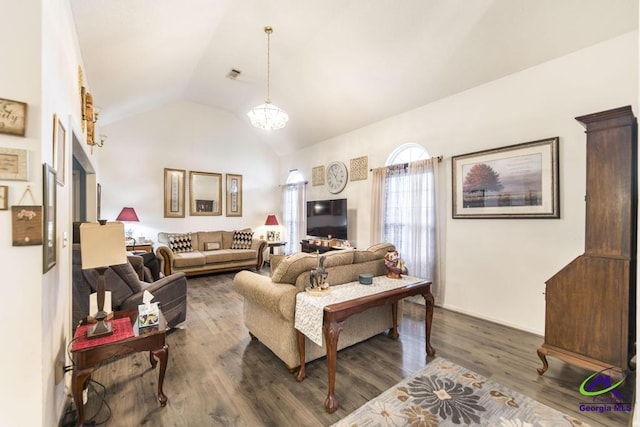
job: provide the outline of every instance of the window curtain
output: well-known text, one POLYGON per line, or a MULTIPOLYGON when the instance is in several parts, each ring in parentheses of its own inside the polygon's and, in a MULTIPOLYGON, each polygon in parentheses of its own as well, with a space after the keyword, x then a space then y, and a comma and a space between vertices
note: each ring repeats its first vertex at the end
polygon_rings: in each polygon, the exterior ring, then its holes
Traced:
POLYGON ((282 201, 283 223, 285 238, 288 243, 284 248, 284 253, 288 255, 299 251, 299 246, 300 242, 306 234, 306 187, 305 183, 297 183, 282 186, 282 201))
POLYGON ((444 298, 443 261, 444 251, 442 250, 443 230, 440 225, 444 220, 444 203, 439 201, 440 196, 439 192, 441 177, 438 159, 427 159, 400 165, 395 165, 373 169, 372 188, 372 243, 389 242, 395 245, 401 257, 407 264, 409 275, 431 279, 433 283, 432 290, 437 301, 440 305, 444 298))

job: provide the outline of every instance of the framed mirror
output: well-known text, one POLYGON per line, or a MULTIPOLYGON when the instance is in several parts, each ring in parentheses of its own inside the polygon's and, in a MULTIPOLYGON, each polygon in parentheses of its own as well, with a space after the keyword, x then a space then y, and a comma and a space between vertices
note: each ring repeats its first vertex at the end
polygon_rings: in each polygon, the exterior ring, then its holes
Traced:
POLYGON ((214 173, 191 171, 189 172, 190 194, 190 215, 195 216, 213 216, 222 215, 222 174, 218 173, 214 173))

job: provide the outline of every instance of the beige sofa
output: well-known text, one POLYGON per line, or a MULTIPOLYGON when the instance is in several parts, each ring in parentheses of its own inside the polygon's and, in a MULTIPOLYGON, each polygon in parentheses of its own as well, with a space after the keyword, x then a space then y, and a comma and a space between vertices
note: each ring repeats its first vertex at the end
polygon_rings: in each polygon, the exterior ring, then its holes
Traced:
POLYGON ((188 276, 207 274, 215 272, 232 271, 248 268, 260 269, 263 264, 263 257, 267 244, 265 240, 254 238, 250 229, 230 231, 202 231, 190 233, 177 233, 159 232, 156 255, 162 259, 162 269, 165 275, 181 272, 188 276))
MULTIPOLYGON (((291 371, 300 364, 294 322, 296 294, 309 286, 310 270, 317 266, 317 254, 297 253, 286 257, 281 255, 271 256, 271 277, 247 271, 242 271, 236 274, 233 281, 234 289, 244 297, 244 322, 253 337, 259 340, 281 359, 291 371)), ((387 243, 381 243, 373 246, 366 250, 338 250, 325 253, 326 257, 324 265, 328 274, 327 282, 333 286, 358 280, 359 274, 369 273, 375 276, 386 274, 383 257, 394 245, 387 243)), ((393 326, 390 306, 380 306, 350 317, 346 322, 338 343, 339 350, 386 331, 393 326)), ((307 338, 305 346, 306 361, 310 361, 326 355, 325 345, 319 346, 307 338)), ((398 306, 398 322, 402 317, 402 301, 398 306)))

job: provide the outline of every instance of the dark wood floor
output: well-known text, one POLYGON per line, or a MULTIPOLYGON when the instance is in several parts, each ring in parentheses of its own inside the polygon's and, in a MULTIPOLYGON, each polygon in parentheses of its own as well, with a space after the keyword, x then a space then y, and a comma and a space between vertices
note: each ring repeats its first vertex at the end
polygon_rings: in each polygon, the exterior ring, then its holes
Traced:
MULTIPOLYGON (((327 369, 324 357, 307 365, 307 379, 298 384, 281 361, 259 342, 251 340, 242 320, 242 297, 234 292, 231 285, 233 274, 219 274, 189 280, 187 322, 167 335, 170 347, 168 368, 164 388, 169 400, 164 409, 156 401, 157 371, 150 369, 148 354, 135 354, 104 364, 94 375, 94 379, 106 387, 105 400, 112 412, 107 426, 329 426, 423 366, 430 360, 424 353, 424 306, 407 302, 398 342, 381 335, 342 351, 338 354, 337 397, 341 406, 334 414, 327 414, 323 407, 327 389, 327 369)), ((618 412, 600 413, 580 413, 579 402, 586 400, 578 392, 579 384, 591 373, 550 358, 548 372, 540 378, 535 369, 541 365, 535 351, 542 341, 541 337, 446 310, 435 308, 432 342, 437 354, 554 408, 577 417, 594 426, 629 426, 630 414, 618 412)), ((96 421, 102 421, 110 415, 98 394, 90 392, 85 412, 89 417, 97 411, 96 421)), ((628 386, 632 390, 634 380, 630 378, 628 386)))

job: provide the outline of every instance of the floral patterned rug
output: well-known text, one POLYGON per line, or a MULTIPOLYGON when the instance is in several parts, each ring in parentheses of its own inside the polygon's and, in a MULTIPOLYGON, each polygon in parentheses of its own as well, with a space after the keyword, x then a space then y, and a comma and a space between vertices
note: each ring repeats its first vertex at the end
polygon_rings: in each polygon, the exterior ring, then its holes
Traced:
POLYGON ((333 426, 338 427, 391 426, 515 426, 589 426, 587 424, 491 381, 484 377, 438 356, 424 368, 367 403, 333 426))

